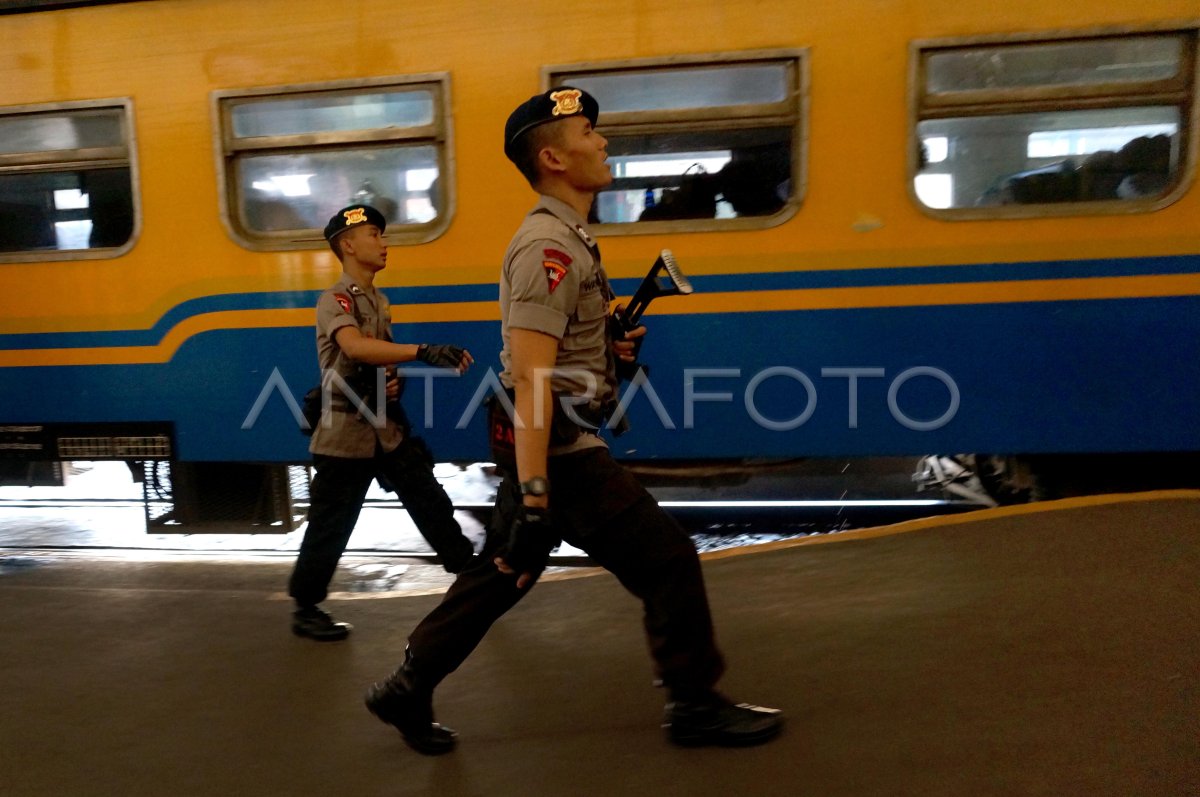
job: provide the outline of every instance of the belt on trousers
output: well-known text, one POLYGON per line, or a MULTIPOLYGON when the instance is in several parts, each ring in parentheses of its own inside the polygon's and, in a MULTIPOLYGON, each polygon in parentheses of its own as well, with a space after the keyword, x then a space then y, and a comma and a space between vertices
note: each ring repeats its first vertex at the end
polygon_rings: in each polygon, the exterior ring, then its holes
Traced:
MULTIPOLYGON (((411 425, 403 406, 398 400, 388 400, 385 405, 385 413, 387 417, 398 425, 407 437, 410 433, 411 425)), ((333 395, 328 406, 331 411, 354 415, 361 414, 357 406, 344 396, 333 395)), ((367 409, 373 412, 375 408, 368 404, 367 409)))

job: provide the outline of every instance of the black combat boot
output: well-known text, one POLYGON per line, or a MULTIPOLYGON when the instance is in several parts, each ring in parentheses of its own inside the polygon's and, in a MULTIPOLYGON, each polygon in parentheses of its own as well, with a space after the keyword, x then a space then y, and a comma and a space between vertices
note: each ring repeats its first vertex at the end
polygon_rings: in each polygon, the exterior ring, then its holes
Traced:
POLYGON ((294 611, 292 629, 296 635, 320 641, 337 641, 347 638, 353 627, 348 623, 335 621, 329 614, 314 606, 312 607, 299 607, 294 611))
POLYGON ((682 746, 718 745, 723 746, 748 746, 763 743, 775 737, 783 726, 783 716, 780 710, 741 703, 735 704, 717 692, 710 692, 699 696, 689 696, 685 699, 677 698, 666 705, 663 727, 672 742, 682 746))
POLYGON ((366 692, 365 701, 367 708, 380 720, 397 728, 408 745, 417 752, 427 755, 439 755, 453 750, 456 745, 456 732, 435 722, 432 707, 432 687, 423 682, 412 665, 411 651, 406 650, 405 662, 394 674, 384 681, 373 684, 366 692))

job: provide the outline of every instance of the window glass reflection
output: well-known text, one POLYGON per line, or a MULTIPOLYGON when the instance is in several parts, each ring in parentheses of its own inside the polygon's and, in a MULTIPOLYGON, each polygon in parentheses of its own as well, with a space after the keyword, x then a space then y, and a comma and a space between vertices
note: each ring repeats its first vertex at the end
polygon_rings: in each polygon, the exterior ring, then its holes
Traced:
POLYGON ((720 107, 783 102, 788 96, 788 73, 785 64, 751 64, 644 70, 633 72, 569 76, 564 82, 587 91, 595 97, 605 113, 720 107))
POLYGON ((291 99, 274 98, 265 100, 239 103, 231 108, 233 134, 237 137, 259 137, 377 129, 391 127, 407 128, 432 124, 434 116, 433 94, 427 91, 405 91, 364 94, 329 95, 291 99))
POLYGON ((1120 82, 1162 80, 1178 75, 1182 58, 1183 42, 1180 36, 1145 36, 1133 38, 1117 38, 1086 41, 1039 43, 976 48, 932 54, 927 61, 927 90, 934 93, 973 90, 1072 85, 1079 86, 1120 82))
POLYGON ((124 146, 119 112, 73 111, 60 113, 24 114, 0 118, 0 155, 9 154, 53 152, 59 150, 124 146))
POLYGON ((0 252, 103 249, 121 247, 130 240, 134 224, 131 171, 127 166, 70 171, 0 175, 0 252))
POLYGON ((363 150, 325 151, 277 155, 243 155, 236 160, 236 167, 242 220, 247 230, 259 233, 320 229, 337 209, 353 203, 370 204, 382 212, 389 224, 422 224, 432 221, 441 213, 442 201, 436 148, 432 146, 401 146, 363 150))
POLYGON ((917 125, 919 138, 944 137, 950 141, 949 156, 938 163, 927 159, 918 175, 918 196, 927 207, 951 208, 1136 199, 1163 196, 1178 179, 1182 159, 1177 107, 1147 107, 927 120, 917 125))
POLYGON ((612 185, 598 196, 595 210, 596 220, 604 224, 689 219, 721 219, 770 215, 780 211, 792 195, 792 130, 788 128, 765 128, 756 130, 666 133, 637 136, 610 136, 608 150, 614 177, 612 185))

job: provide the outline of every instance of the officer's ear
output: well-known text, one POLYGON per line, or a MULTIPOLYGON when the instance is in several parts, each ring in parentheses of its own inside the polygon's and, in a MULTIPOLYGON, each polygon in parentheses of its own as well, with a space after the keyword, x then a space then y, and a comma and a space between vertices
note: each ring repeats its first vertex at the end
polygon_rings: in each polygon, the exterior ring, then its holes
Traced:
POLYGON ((541 148, 537 154, 537 160, 541 169, 544 174, 560 174, 566 171, 566 166, 562 161, 556 148, 552 145, 548 145, 541 148))
POLYGON ((535 149, 535 161, 538 165, 539 170, 546 174, 562 173, 567 169, 560 157, 559 149, 561 145, 563 129, 561 123, 549 123, 534 129, 531 133, 531 144, 535 149))

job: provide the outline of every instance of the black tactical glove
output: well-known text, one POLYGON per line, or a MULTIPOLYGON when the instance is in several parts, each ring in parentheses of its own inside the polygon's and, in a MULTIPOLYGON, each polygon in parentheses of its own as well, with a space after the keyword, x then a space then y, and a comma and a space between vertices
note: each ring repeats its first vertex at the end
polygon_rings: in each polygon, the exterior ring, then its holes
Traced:
MULTIPOLYGON (((649 367, 637 361, 644 337, 633 338, 633 361, 627 361, 617 358, 616 363, 616 377, 622 381, 632 381, 640 371, 649 374, 649 367)), ((615 313, 608 317, 609 334, 614 341, 625 340, 626 333, 637 327, 635 326, 627 329, 621 316, 615 313)))
POLYGON ((452 368, 460 368, 465 350, 461 347, 449 344, 419 344, 416 357, 421 362, 434 366, 452 368))
POLYGON ((639 372, 643 372, 648 375, 649 371, 649 366, 636 361, 626 361, 618 359, 616 362, 616 375, 619 381, 631 381, 637 376, 639 372))
POLYGON ((530 573, 535 581, 545 569, 550 554, 560 541, 552 531, 547 508, 520 505, 509 526, 507 543, 496 554, 517 574, 530 573))

